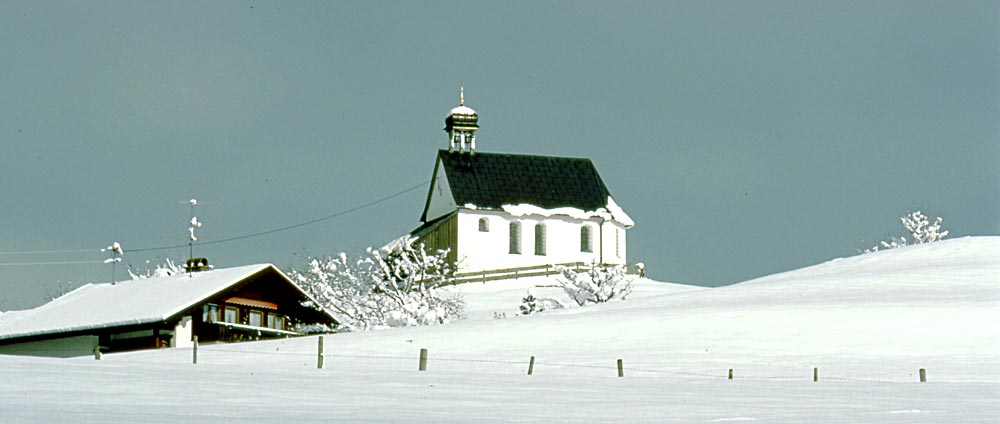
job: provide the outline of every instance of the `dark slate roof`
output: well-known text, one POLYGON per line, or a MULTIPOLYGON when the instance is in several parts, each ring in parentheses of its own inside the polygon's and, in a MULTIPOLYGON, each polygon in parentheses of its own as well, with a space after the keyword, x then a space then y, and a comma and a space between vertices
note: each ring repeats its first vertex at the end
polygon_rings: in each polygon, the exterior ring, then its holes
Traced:
POLYGON ((438 156, 446 172, 449 185, 457 205, 473 204, 481 208, 499 208, 503 205, 529 204, 548 209, 563 207, 573 207, 586 211, 594 211, 607 206, 609 192, 590 159, 476 152, 472 154, 440 150, 438 156))

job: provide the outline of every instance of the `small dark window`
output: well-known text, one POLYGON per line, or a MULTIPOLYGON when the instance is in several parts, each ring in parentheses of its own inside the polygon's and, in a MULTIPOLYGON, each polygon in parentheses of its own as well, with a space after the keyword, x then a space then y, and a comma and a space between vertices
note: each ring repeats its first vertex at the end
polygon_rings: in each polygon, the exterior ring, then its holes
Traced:
POLYGON ((509 254, 521 254, 521 228, 519 222, 511 222, 509 225, 509 254))
POLYGON ((535 227, 535 255, 546 255, 546 250, 545 241, 546 243, 545 227, 543 224, 537 224, 535 227))
POLYGON ((483 217, 479 219, 478 223, 478 227, 480 232, 489 232, 489 223, 488 218, 483 217))
POLYGON ((580 240, 580 246, 581 252, 593 252, 592 238, 591 229, 589 226, 585 225, 581 227, 580 240))
POLYGON ((237 308, 228 306, 224 308, 224 312, 223 321, 229 323, 239 323, 239 311, 237 308))

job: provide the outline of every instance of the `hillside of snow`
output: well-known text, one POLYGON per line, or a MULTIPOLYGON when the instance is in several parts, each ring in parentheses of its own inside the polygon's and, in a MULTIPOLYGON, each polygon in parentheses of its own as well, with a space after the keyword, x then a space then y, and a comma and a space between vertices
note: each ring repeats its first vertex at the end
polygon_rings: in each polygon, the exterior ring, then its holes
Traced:
MULTIPOLYGON (((326 368, 316 370, 317 337, 201 347, 198 365, 191 364, 192 350, 172 349, 65 360, 0 356, 0 409, 6 422, 190 422, 194 421, 297 422, 725 422, 732 421, 853 423, 862 422, 995 422, 1000 399, 1000 283, 1000 237, 971 237, 851 257, 716 289, 640 281, 627 301, 518 316, 516 310, 528 288, 551 284, 545 278, 456 286, 470 307, 469 319, 442 326, 325 335, 326 368), (429 371, 416 371, 419 348, 429 349, 429 371), (617 378, 616 359, 623 359, 625 378, 617 378), (919 368, 927 369, 928 383, 917 382, 919 368), (530 355, 536 358, 533 376, 526 375, 530 355), (813 367, 819 368, 819 381, 812 382, 813 367), (734 380, 726 379, 728 369, 734 369, 734 380)), ((535 288, 539 295, 559 295, 558 288, 535 288)))

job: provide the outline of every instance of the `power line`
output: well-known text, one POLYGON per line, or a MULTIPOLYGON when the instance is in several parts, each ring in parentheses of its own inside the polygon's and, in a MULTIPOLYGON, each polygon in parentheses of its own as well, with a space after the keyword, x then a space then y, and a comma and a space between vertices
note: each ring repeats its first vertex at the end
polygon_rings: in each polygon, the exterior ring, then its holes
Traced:
POLYGON ((8 262, 0 263, 0 266, 34 266, 57 265, 64 265, 87 264, 101 264, 105 262, 97 260, 91 260, 89 261, 64 261, 42 262, 8 262))
MULTIPOLYGON (((214 240, 198 243, 198 246, 217 244, 247 239, 289 230, 298 228, 341 216, 387 201, 422 187, 430 183, 430 179, 416 185, 395 193, 361 205, 319 218, 304 222, 260 232, 218 240, 214 240)), ((127 250, 130 252, 138 252, 164 250, 187 247, 187 244, 180 245, 131 249, 127 250)))
MULTIPOLYGON (((205 241, 197 244, 199 246, 218 244, 252 238, 290 230, 328 220, 379 204, 415 190, 429 184, 431 180, 427 180, 398 192, 380 198, 370 202, 315 219, 308 221, 260 232, 216 240, 205 241)), ((78 253, 82 252, 97 253, 102 249, 62 249, 56 250, 14 251, 0 252, 0 255, 17 255, 63 253, 78 253)), ((0 266, 31 266, 85 264, 99 264, 103 261, 64 261, 42 262, 12 262, 0 263, 0 266)), ((187 247, 187 243, 179 245, 126 249, 127 252, 143 252, 173 249, 187 247)))
POLYGON ((59 249, 55 250, 45 250, 23 251, 8 251, 0 252, 0 255, 17 255, 40 254, 67 253, 79 253, 84 252, 93 253, 100 252, 100 249, 59 249))

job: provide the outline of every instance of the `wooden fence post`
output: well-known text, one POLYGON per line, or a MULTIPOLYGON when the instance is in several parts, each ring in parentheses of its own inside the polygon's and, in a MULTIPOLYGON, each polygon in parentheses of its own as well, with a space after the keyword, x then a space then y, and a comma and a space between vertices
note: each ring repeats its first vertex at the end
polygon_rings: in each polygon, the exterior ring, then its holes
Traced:
POLYGON ((527 373, 527 375, 532 375, 533 373, 533 369, 535 361, 535 357, 533 356, 531 356, 529 362, 529 367, 527 373))
POLYGON ((617 358, 617 363, 618 377, 624 377, 623 366, 623 361, 620 357, 618 360, 617 358))
POLYGON ((420 351, 419 366, 419 371, 426 371, 427 367, 427 362, 428 352, 426 348, 422 348, 420 351))
POLYGON ((734 371, 731 367, 728 371, 728 379, 733 381, 734 371))
POLYGON ((926 371, 924 368, 920 368, 919 371, 920 382, 925 382, 927 381, 926 376, 926 371))
POLYGON ((818 381, 818 367, 814 367, 813 372, 813 381, 816 382, 818 381))
POLYGON ((192 337, 193 345, 193 355, 192 360, 194 365, 198 363, 198 351, 199 343, 198 336, 196 335, 192 337))
POLYGON ((317 364, 317 369, 323 369, 324 365, 324 336, 320 335, 318 338, 317 364))

